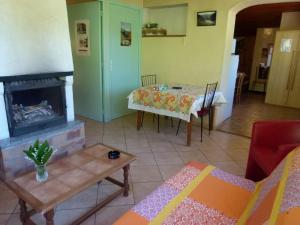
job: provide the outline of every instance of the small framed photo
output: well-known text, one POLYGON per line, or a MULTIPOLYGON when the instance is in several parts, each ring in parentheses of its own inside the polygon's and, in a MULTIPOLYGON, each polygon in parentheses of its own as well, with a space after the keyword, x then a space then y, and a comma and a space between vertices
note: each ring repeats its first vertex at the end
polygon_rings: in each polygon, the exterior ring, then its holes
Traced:
POLYGON ((202 12, 198 12, 197 15, 197 26, 214 26, 216 25, 217 11, 204 11, 202 12))

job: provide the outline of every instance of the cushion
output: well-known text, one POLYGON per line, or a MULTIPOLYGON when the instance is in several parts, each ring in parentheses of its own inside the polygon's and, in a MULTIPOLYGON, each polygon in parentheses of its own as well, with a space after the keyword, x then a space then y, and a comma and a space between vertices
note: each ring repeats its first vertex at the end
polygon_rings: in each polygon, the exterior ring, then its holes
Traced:
POLYGON ((291 225, 298 224, 300 220, 300 147, 290 153, 285 158, 272 173, 270 176, 261 182, 257 183, 256 190, 251 201, 249 202, 248 206, 243 215, 247 220, 246 224, 251 224, 255 225, 262 224, 276 224, 280 225, 282 224, 291 225))
POLYGON ((115 223, 119 225, 132 225, 137 224, 141 225, 148 224, 174 224, 178 225, 197 224, 236 224, 238 220, 244 211, 255 189, 255 182, 233 175, 211 166, 195 162, 191 162, 186 166, 177 174, 155 190, 120 219, 115 223))
POLYGON ((300 147, 290 153, 285 157, 268 178, 256 183, 252 181, 233 175, 211 166, 194 162, 187 165, 177 174, 168 180, 118 220, 115 225, 137 225, 160 224, 168 225, 207 224, 211 225, 224 224, 228 225, 233 224, 262 225, 262 224, 275 225, 292 225, 299 224, 300 218, 300 147))

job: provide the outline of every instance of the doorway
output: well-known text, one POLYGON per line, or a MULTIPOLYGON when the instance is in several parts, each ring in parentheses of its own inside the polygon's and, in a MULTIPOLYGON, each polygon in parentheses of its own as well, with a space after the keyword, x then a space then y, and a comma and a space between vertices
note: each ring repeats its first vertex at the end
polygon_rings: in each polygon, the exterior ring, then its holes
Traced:
POLYGON ((300 2, 288 3, 265 4, 255 5, 258 1, 252 1, 252 7, 249 1, 247 3, 243 2, 232 9, 230 13, 229 20, 229 24, 235 24, 235 27, 228 28, 228 32, 233 34, 237 41, 237 52, 240 56, 239 71, 247 73, 246 84, 244 90, 244 94, 242 98, 241 104, 235 106, 232 117, 220 125, 219 129, 227 132, 250 137, 253 122, 258 120, 287 119, 300 119, 300 110, 291 108, 265 104, 265 95, 268 90, 267 86, 269 77, 268 74, 271 67, 273 53, 276 33, 282 27, 282 14, 287 13, 300 11, 300 2), (267 80, 266 85, 262 82, 254 82, 263 79, 267 80), (232 33, 229 30, 232 29, 232 33))

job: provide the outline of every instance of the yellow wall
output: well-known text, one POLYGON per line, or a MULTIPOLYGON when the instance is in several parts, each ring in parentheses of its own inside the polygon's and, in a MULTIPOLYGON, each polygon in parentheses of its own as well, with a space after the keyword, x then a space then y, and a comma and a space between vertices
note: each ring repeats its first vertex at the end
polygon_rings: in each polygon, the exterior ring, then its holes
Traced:
POLYGON ((160 1, 158 0, 144 0, 144 7, 154 6, 155 4, 159 5, 171 3, 188 3, 187 33, 187 37, 156 38, 143 38, 142 45, 142 73, 156 73, 162 82, 174 81, 187 83, 204 84, 211 81, 220 81, 225 44, 225 36, 228 11, 238 0, 192 0, 188 1, 178 0, 179 1, 169 0, 160 1), (205 10, 217 10, 217 25, 209 27, 196 27, 196 12, 205 10))
POLYGON ((282 14, 282 17, 280 29, 283 30, 300 29, 300 12, 287 12, 282 14))
MULTIPOLYGON (((229 73, 230 69, 231 51, 231 45, 234 31, 235 17, 238 11, 250 6, 268 3, 289 2, 297 2, 300 0, 162 0, 144 0, 144 7, 149 7, 188 3, 187 33, 187 37, 169 38, 143 38, 142 45, 142 74, 155 73, 159 76, 159 82, 168 82, 175 81, 177 82, 204 85, 208 82, 219 81, 219 87, 226 97, 232 95, 232 84, 228 84, 228 82, 234 74, 229 73), (217 25, 209 27, 196 27, 196 13, 199 11, 206 11, 209 10, 217 10, 217 25)), ((222 106, 217 112, 215 123, 218 124, 226 119, 225 113, 227 106, 222 106)), ((227 99, 229 102, 233 99, 227 99)))
MULTIPOLYGON (((142 7, 143 5, 143 0, 120 0, 120 1, 128 4, 137 5, 142 7)), ((66 0, 67 4, 72 4, 85 2, 96 1, 94 0, 66 0)))
POLYGON ((188 83, 203 84, 212 81, 221 81, 221 75, 226 81, 226 76, 227 66, 230 55, 230 45, 233 35, 235 19, 234 15, 240 10, 249 6, 259 4, 281 2, 291 2, 295 0, 200 0, 144 0, 144 7, 165 6, 175 4, 188 4, 187 37, 163 37, 143 38, 142 43, 142 74, 156 73, 161 82, 175 81, 188 83), (209 27, 196 27, 196 12, 205 10, 217 10, 217 25, 209 27), (232 13, 233 16, 229 18, 229 13, 232 13))

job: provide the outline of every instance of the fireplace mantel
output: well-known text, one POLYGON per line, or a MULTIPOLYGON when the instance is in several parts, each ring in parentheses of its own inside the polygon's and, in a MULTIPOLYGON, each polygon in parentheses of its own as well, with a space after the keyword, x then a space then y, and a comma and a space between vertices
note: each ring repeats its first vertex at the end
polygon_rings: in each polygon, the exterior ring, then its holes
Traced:
POLYGON ((0 82, 5 82, 22 81, 40 79, 54 78, 61 77, 73 76, 73 71, 68 71, 70 72, 62 72, 48 73, 32 74, 28 74, 9 76, 0 76, 0 82))

